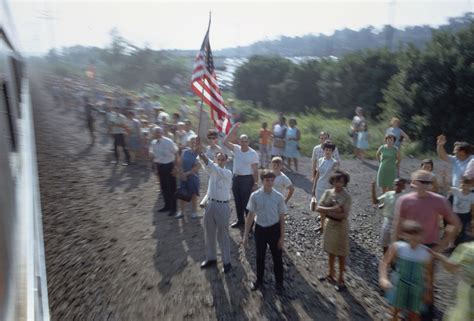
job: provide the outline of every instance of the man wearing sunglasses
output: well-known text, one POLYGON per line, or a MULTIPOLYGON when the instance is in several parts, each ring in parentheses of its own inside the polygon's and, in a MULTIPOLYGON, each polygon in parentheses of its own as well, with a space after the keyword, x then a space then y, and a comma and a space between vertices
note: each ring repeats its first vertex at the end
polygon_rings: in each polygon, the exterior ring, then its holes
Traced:
MULTIPOLYGON (((395 205, 395 213, 393 234, 392 241, 400 240, 402 223, 406 220, 414 220, 423 226, 422 244, 438 252, 442 251, 447 248, 448 244, 452 242, 461 230, 461 224, 459 218, 454 214, 448 201, 442 196, 430 191, 433 179, 433 173, 423 170, 417 170, 411 174, 411 186, 413 191, 402 196, 398 199, 395 205), (443 217, 447 223, 444 234, 442 239, 440 239, 439 226, 439 216, 443 217)), ((432 320, 433 314, 433 275, 431 275, 431 284, 427 284, 430 295, 430 301, 427 309, 422 316, 422 320, 432 320)))

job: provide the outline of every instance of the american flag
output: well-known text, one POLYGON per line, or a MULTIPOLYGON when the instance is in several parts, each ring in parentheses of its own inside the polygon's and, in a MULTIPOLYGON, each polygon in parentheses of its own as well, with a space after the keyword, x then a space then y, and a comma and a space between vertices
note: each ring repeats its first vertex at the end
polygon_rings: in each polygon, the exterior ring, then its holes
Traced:
POLYGON ((195 94, 201 98, 205 104, 206 104, 210 107, 211 117, 217 130, 226 134, 228 133, 231 127, 230 114, 226 109, 224 100, 220 92, 215 71, 214 63, 209 40, 209 29, 208 29, 200 50, 196 58, 192 75, 191 87, 195 94))

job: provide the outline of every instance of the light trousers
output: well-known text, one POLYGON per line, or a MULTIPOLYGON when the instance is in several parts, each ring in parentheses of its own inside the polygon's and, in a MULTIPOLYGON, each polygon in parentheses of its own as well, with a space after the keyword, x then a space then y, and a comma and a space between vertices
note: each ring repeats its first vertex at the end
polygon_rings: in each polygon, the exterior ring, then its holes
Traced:
POLYGON ((229 224, 230 216, 231 212, 229 202, 225 203, 221 203, 214 201, 210 197, 204 216, 205 245, 206 253, 206 260, 216 260, 216 236, 222 253, 222 260, 225 265, 231 262, 230 251, 229 224))

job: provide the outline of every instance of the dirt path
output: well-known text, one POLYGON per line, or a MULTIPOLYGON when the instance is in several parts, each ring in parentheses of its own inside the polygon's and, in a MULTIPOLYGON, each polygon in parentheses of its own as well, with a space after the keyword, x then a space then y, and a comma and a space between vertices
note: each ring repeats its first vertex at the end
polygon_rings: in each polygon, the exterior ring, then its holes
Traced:
MULTIPOLYGON (((49 96, 33 87, 40 181, 51 315, 53 320, 312 320, 365 320, 386 318, 386 305, 376 286, 376 266, 380 257, 378 242, 380 217, 370 205, 367 187, 375 173, 373 165, 362 165, 355 161, 343 161, 343 165, 351 174, 350 192, 354 199, 351 223, 351 253, 347 277, 348 291, 338 294, 331 285, 317 281, 318 276, 325 273, 327 260, 321 248, 321 236, 316 233, 317 217, 308 212, 310 182, 306 176, 289 174, 297 187, 288 221, 286 251, 284 256, 286 292, 282 297, 274 294, 271 256, 267 255, 266 288, 262 293, 250 293, 248 283, 255 278, 255 257, 253 240, 245 253, 239 246, 241 236, 239 231, 231 230, 232 273, 225 275, 214 269, 203 271, 198 267, 204 256, 203 231, 200 220, 177 220, 157 211, 162 205, 155 178, 147 165, 122 167, 111 165, 111 143, 103 136, 94 147, 88 145, 88 136, 82 119, 77 112, 54 107, 49 96)), ((302 159, 301 172, 309 173, 309 159, 302 159)), ((408 161, 404 170, 411 170, 418 162, 408 161)), ((204 173, 202 177, 202 191, 207 186, 204 173)), ((441 310, 450 301, 442 298, 441 310)), ((451 293, 442 291, 445 296, 451 293)))

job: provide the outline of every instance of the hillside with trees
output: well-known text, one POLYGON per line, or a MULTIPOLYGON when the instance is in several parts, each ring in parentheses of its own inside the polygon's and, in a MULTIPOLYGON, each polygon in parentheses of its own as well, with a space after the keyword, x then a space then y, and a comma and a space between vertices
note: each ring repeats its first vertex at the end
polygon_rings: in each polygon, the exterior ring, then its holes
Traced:
POLYGON ((413 26, 402 29, 398 29, 386 24, 382 29, 377 29, 373 26, 369 26, 358 31, 347 28, 335 31, 332 35, 306 35, 299 37, 292 37, 282 36, 278 39, 270 41, 260 41, 248 46, 224 49, 216 52, 216 55, 231 57, 249 57, 253 55, 277 55, 285 57, 298 56, 308 56, 325 57, 332 56, 339 57, 354 51, 369 49, 387 48, 390 50, 394 50, 409 43, 417 48, 422 48, 426 43, 430 41, 434 30, 456 32, 472 23, 474 15, 473 13, 467 13, 463 16, 449 19, 447 24, 434 28, 426 25, 422 26, 413 26))

